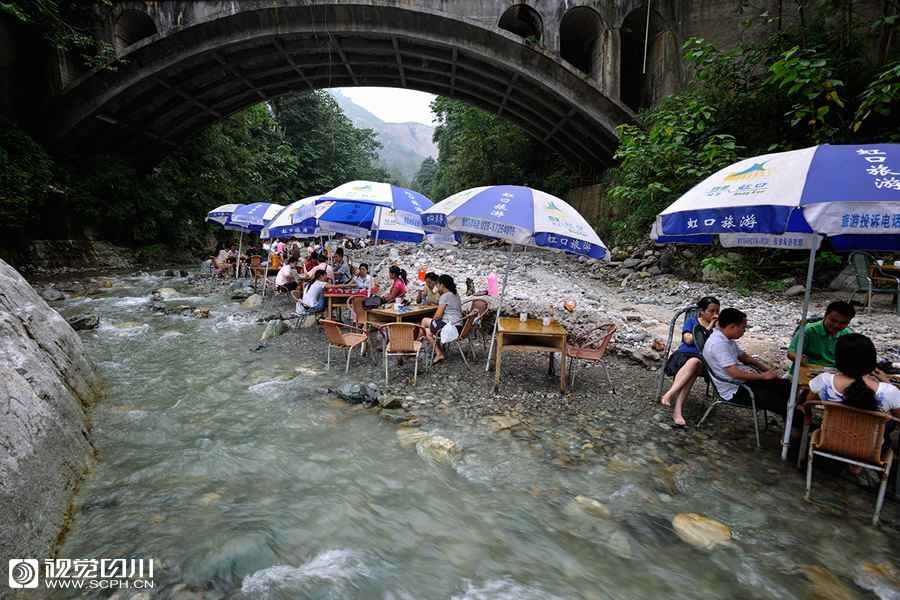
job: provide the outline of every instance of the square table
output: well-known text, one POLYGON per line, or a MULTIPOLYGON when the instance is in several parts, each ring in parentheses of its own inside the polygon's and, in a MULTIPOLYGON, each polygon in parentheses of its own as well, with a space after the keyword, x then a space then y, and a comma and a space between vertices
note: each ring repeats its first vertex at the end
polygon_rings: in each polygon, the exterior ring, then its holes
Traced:
POLYGON ((566 351, 566 343, 567 331, 556 321, 545 327, 541 320, 529 319, 524 322, 512 317, 500 317, 497 332, 495 366, 495 386, 499 386, 501 374, 501 357, 504 352, 549 353, 549 374, 553 372, 554 354, 559 352, 561 356, 560 379, 560 391, 564 393, 566 389, 567 370, 566 351))
MULTIPOLYGON (((366 291, 364 290, 357 291, 332 289, 325 292, 324 297, 326 298, 327 304, 326 314, 328 319, 333 319, 333 310, 335 307, 335 302, 338 301, 337 309, 341 312, 343 304, 345 304, 348 299, 354 296, 366 297, 366 291)), ((340 317, 336 320, 341 321, 340 317)))
POLYGON ((366 312, 369 316, 369 321, 380 323, 411 321, 417 323, 423 318, 430 317, 434 315, 438 307, 437 305, 408 305, 405 310, 398 311, 396 308, 385 309, 385 308, 370 309, 366 312))

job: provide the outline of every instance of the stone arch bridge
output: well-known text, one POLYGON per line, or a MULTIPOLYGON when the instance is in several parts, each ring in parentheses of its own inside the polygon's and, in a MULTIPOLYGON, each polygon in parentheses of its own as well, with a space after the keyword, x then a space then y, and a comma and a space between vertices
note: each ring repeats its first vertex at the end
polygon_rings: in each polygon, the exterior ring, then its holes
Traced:
MULTIPOLYGON (((617 144, 616 126, 633 120, 634 111, 677 89, 681 79, 679 43, 688 33, 684 5, 732 4, 728 2, 661 0, 596 0, 235 0, 224 2, 119 2, 97 14, 95 35, 113 45, 120 59, 113 69, 81 71, 71 58, 62 57, 58 63, 60 88, 51 105, 48 138, 62 151, 83 153, 114 150, 150 162, 160 159, 189 134, 249 105, 287 93, 328 87, 379 86, 410 88, 457 98, 505 117, 565 157, 599 171, 608 164, 617 144)), ((702 9, 692 17, 713 18, 719 9, 702 9)))

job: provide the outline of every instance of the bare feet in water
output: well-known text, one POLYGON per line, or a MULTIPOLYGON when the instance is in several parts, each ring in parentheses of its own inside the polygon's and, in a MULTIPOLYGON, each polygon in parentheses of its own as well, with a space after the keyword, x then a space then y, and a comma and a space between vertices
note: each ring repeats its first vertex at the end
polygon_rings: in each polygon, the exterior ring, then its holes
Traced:
POLYGON ((669 392, 667 392, 661 397, 660 402, 663 406, 670 407, 671 405, 671 401, 669 397, 669 392))

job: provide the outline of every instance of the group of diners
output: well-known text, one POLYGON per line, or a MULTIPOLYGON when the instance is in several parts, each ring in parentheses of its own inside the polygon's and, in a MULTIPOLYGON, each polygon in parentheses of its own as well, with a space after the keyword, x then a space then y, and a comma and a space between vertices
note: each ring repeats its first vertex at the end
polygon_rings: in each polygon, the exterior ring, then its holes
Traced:
MULTIPOLYGON (((758 409, 764 409, 782 416, 786 415, 791 383, 774 368, 746 353, 737 342, 747 330, 747 314, 735 308, 720 309, 720 301, 708 295, 697 302, 697 314, 684 320, 681 345, 668 359, 664 368, 668 375, 674 377, 673 386, 661 397, 661 404, 673 407, 673 420, 676 427, 686 427, 683 408, 693 383, 708 370, 712 373, 712 383, 722 398, 735 403, 750 405, 747 389, 752 392, 758 409), (701 353, 694 338, 694 334, 706 336, 701 353)), ((859 409, 888 412, 900 418, 900 389, 885 380, 885 375, 879 370, 875 346, 869 338, 849 328, 856 311, 849 302, 835 301, 828 304, 823 319, 806 323, 801 364, 826 369, 811 379, 798 404, 798 410, 804 411, 804 403, 820 400, 839 402, 859 409)), ((798 328, 790 342, 787 354, 789 360, 794 361, 800 332, 798 328)), ((798 425, 804 423, 802 418, 794 421, 798 425)))
MULTIPOLYGON (((326 292, 333 290, 364 292, 367 298, 378 297, 372 304, 411 303, 436 306, 434 314, 420 321, 421 332, 433 346, 433 364, 441 363, 446 357, 440 340, 442 330, 446 327, 458 328, 463 319, 462 303, 453 277, 447 274, 426 273, 423 286, 412 299, 406 298, 409 291, 409 279, 406 271, 397 265, 390 266, 388 272, 390 282, 383 294, 378 295, 379 287, 369 272, 369 264, 361 263, 353 269, 342 247, 337 247, 330 262, 323 254, 313 252, 303 264, 292 255, 278 271, 275 281, 276 290, 291 294, 297 304, 296 309, 298 313, 323 313, 326 308, 326 292)), ((357 317, 351 312, 351 320, 355 321, 357 317)))

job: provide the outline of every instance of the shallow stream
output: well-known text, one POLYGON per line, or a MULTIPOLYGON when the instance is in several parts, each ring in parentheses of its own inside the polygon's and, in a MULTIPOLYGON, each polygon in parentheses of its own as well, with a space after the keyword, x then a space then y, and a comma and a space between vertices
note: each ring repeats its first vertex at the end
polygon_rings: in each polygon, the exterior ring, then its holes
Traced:
MULTIPOLYGON (((99 460, 78 493, 72 526, 60 557, 153 557, 157 564, 153 598, 511 598, 805 598, 811 590, 802 565, 824 565, 851 589, 864 563, 894 562, 898 549, 897 532, 890 523, 878 530, 867 525, 874 493, 846 485, 818 487, 824 509, 802 502, 802 477, 771 460, 729 451, 710 438, 703 456, 690 457, 676 444, 656 442, 660 429, 640 422, 607 425, 610 443, 573 465, 550 460, 536 433, 497 432, 448 410, 435 412, 421 429, 453 439, 464 449, 460 456, 443 460, 404 440, 407 431, 373 411, 351 406, 321 390, 339 384, 338 370, 324 371, 324 344, 315 329, 292 331, 254 352, 263 327, 222 294, 200 299, 187 283, 147 276, 117 279, 114 286, 93 297, 68 299, 61 310, 68 315, 92 310, 102 317, 99 329, 81 335, 105 382, 107 395, 93 411, 93 433, 99 460), (735 539, 710 551, 694 549, 672 532, 671 517, 681 512, 703 513, 728 524, 735 539), (166 285, 184 294, 170 303, 211 306, 210 319, 156 314, 147 309, 151 290, 166 285), (609 509, 609 516, 597 516, 573 503, 578 494, 598 499, 609 509), (833 507, 850 501, 852 513, 833 507)), ((354 359, 355 381, 379 381, 380 371, 354 359)), ((447 394, 466 394, 472 390, 449 387, 447 394)))

